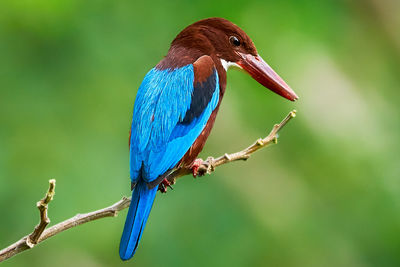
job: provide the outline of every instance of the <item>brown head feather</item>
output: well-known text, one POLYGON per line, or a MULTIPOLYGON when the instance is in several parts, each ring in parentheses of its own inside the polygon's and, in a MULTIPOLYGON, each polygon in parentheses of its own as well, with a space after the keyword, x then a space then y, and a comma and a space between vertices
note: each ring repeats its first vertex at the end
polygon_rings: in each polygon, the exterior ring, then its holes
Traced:
POLYGON ((180 32, 172 42, 168 54, 156 67, 160 69, 183 67, 182 66, 192 63, 202 56, 205 55, 211 56, 215 62, 216 66, 220 65, 220 58, 234 63, 240 59, 237 53, 233 53, 236 51, 248 54, 257 55, 257 51, 252 41, 242 29, 228 20, 221 18, 210 18, 201 20, 190 25, 180 32), (235 36, 240 41, 241 45, 237 47, 233 46, 229 40, 231 36, 235 36))

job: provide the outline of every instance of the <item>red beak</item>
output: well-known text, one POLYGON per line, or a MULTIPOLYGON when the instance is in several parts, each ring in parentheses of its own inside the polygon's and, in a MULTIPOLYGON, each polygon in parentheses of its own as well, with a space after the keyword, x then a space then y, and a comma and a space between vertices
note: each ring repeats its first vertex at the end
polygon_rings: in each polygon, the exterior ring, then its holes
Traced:
POLYGON ((242 58, 236 63, 252 76, 255 80, 267 88, 276 93, 292 101, 298 100, 298 96, 296 94, 282 79, 259 55, 255 56, 248 54, 239 53, 238 53, 242 58))

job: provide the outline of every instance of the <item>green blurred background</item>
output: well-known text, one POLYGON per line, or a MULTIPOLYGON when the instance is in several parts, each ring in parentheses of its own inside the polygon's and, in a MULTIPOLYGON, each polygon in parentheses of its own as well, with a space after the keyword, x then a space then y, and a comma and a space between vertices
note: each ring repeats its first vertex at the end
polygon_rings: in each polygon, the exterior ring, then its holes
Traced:
POLYGON ((243 73, 235 70, 229 72, 227 90, 215 127, 203 152, 203 157, 237 151, 265 134, 292 109, 298 109, 298 117, 281 132, 279 144, 256 153, 247 163, 240 162, 221 167, 212 176, 196 179, 188 177, 178 181, 174 191, 158 195, 137 254, 127 263, 121 262, 117 251, 126 213, 81 226, 58 235, 31 250, 4 262, 2 266, 189 266, 400 266, 400 139, 399 92, 400 74, 400 2, 395 0, 337 1, 195 1, 159 1, 1 0, 0 9, 0 247, 5 247, 30 232, 39 219, 35 203, 43 196, 50 178, 57 179, 56 196, 48 212, 54 224, 74 215, 102 208, 131 193, 128 172, 128 136, 135 93, 143 77, 166 53, 171 41, 179 31, 192 22, 211 16, 226 17, 242 27, 253 39, 261 55, 287 81, 300 97, 298 102, 292 103, 268 91, 243 73))

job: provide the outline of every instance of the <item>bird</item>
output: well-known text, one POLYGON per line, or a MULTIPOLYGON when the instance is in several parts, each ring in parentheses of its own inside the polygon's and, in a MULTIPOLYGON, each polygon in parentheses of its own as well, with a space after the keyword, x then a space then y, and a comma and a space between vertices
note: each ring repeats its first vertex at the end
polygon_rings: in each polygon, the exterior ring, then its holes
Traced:
POLYGON ((146 74, 139 88, 135 98, 129 142, 129 170, 131 182, 132 196, 120 243, 119 252, 121 260, 129 260, 135 254, 159 188, 163 193, 169 184, 165 177, 175 169, 181 166, 189 166, 195 176, 201 160, 196 158, 203 148, 213 126, 222 100, 225 92, 227 81, 227 70, 231 67, 241 68, 260 84, 288 100, 294 101, 298 99, 297 95, 263 59, 258 53, 256 48, 249 36, 238 26, 226 19, 214 17, 198 21, 184 28, 175 38, 172 42, 166 56, 153 68, 146 74))

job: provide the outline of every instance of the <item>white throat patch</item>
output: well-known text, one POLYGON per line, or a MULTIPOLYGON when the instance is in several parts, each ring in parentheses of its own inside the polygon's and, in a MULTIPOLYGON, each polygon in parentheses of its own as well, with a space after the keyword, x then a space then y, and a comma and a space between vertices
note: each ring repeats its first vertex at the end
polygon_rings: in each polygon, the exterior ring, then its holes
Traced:
POLYGON ((223 59, 219 59, 221 60, 221 63, 225 70, 226 72, 230 67, 234 66, 232 67, 237 67, 241 69, 241 68, 238 64, 234 62, 230 62, 223 59))

